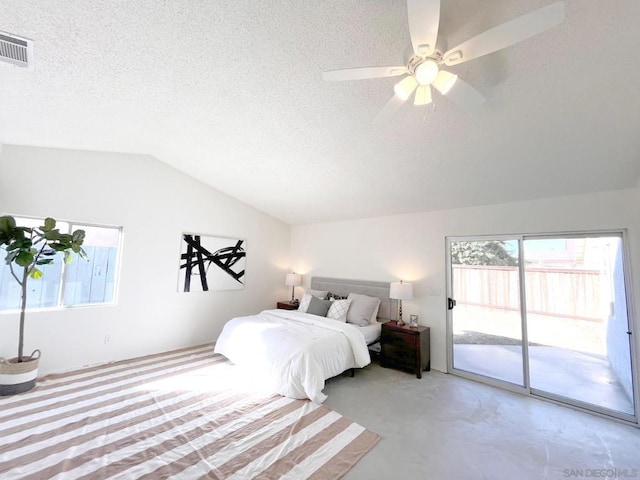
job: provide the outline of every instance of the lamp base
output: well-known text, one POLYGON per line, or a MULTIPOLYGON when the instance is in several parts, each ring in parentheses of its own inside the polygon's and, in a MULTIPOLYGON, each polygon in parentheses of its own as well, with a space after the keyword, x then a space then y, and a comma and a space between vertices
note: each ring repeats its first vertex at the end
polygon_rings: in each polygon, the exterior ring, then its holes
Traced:
POLYGON ((399 313, 397 323, 398 326, 402 326, 406 325, 402 318, 402 301, 400 298, 399 303, 399 313))

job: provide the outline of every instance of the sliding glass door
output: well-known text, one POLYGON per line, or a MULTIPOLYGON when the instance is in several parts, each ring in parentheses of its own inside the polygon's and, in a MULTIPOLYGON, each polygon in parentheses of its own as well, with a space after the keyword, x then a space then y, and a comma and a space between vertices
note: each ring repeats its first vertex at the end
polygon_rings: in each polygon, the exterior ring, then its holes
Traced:
POLYGON ((449 292, 449 369, 454 373, 636 422, 637 418, 633 369, 633 349, 627 305, 623 243, 621 233, 599 234, 451 239, 447 241, 450 265, 449 292))
POLYGON ((526 290, 526 313, 528 333, 530 385, 534 393, 600 410, 610 410, 634 416, 634 411, 630 332, 627 313, 621 236, 592 236, 537 238, 525 238, 524 243, 526 290))
POLYGON ((518 240, 504 238, 487 240, 458 240, 450 242, 451 262, 451 276, 456 305, 452 312, 453 368, 524 387, 522 325, 520 311, 520 288, 519 271, 520 257, 518 240))

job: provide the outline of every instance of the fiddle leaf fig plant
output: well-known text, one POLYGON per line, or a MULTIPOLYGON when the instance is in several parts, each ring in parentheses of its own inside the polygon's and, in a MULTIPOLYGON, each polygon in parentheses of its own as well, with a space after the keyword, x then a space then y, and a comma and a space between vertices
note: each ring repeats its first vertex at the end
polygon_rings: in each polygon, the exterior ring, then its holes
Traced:
POLYGON ((56 221, 52 218, 46 218, 40 227, 26 227, 17 225, 14 216, 0 216, 0 249, 5 250, 5 262, 9 266, 11 274, 21 288, 21 303, 18 354, 18 362, 23 362, 24 328, 28 289, 27 285, 29 277, 36 280, 42 278, 43 272, 39 267, 53 263, 57 252, 63 253, 65 263, 71 263, 73 257, 72 252, 77 254, 86 259, 86 253, 82 248, 85 236, 84 230, 78 229, 69 234, 60 232, 56 227, 56 221), (22 267, 21 272, 15 267, 22 267))

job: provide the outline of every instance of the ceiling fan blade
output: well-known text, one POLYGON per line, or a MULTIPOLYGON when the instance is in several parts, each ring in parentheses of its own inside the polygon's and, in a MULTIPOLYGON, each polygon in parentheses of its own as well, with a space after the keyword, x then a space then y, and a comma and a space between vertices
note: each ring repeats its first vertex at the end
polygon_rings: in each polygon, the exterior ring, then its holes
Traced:
POLYGON ((357 80, 379 78, 389 77, 402 75, 408 73, 406 66, 390 66, 388 67, 368 67, 344 69, 323 72, 323 79, 326 81, 336 81, 357 80))
POLYGON ((564 1, 559 1, 545 7, 538 9, 488 30, 446 52, 443 57, 443 62, 450 67, 494 52, 513 45, 545 31, 561 23, 564 19, 565 6, 564 1))
POLYGON ((394 116, 397 111, 407 100, 402 98, 395 94, 385 105, 375 118, 373 122, 374 125, 380 125, 385 124, 394 116))
POLYGON ((470 85, 459 78, 458 77, 452 87, 446 92, 445 96, 450 99, 463 108, 473 109, 483 104, 486 100, 486 98, 470 85))
POLYGON ((438 34, 440 15, 440 0, 407 0, 408 20, 412 44, 415 54, 424 57, 431 55, 435 50, 438 34))

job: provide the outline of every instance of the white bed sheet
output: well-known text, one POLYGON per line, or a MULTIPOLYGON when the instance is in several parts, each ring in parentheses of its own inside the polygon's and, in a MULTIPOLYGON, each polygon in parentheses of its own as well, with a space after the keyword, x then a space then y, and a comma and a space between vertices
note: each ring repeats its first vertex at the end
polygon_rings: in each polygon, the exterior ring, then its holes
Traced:
POLYGON ((264 377, 273 391, 290 398, 308 398, 316 403, 322 403, 327 397, 322 392, 326 380, 351 368, 362 368, 371 362, 365 339, 360 327, 297 311, 277 310, 265 310, 259 314, 231 319, 225 325, 214 347, 214 351, 223 355, 236 364, 264 377))
POLYGON ((375 342, 380 338, 381 330, 382 323, 376 322, 362 327, 358 327, 363 334, 364 337, 367 344, 368 345, 375 342))

